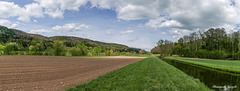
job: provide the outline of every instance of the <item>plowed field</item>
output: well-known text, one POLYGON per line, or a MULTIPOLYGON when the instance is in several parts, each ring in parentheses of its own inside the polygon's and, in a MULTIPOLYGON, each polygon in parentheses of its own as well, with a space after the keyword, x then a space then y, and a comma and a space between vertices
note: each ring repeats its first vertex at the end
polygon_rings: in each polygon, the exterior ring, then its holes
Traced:
POLYGON ((66 87, 67 88, 77 85, 81 83, 87 82, 97 77, 107 73, 114 70, 118 69, 127 65, 138 61, 145 58, 146 57, 71 57, 37 56, 0 56, 0 91, 12 90, 19 91, 34 91, 38 90, 43 91, 64 91, 66 87))

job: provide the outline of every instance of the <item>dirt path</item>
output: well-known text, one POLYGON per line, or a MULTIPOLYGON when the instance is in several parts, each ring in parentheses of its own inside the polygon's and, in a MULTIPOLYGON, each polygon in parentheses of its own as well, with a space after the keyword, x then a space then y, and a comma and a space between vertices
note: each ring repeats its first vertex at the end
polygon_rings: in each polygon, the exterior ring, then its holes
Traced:
POLYGON ((67 88, 78 85, 78 84, 86 82, 91 80, 106 73, 122 67, 137 61, 138 61, 145 58, 143 57, 109 57, 111 58, 105 57, 57 57, 35 56, 0 56, 0 91, 4 91, 8 90, 13 91, 49 91, 64 91, 66 87, 67 88))

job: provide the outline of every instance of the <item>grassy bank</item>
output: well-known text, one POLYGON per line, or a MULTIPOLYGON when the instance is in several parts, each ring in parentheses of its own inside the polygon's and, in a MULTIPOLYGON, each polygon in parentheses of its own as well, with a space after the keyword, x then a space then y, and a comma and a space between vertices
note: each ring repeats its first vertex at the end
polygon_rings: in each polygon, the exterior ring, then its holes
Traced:
POLYGON ((149 90, 158 90, 163 91, 161 90, 180 91, 178 90, 185 91, 205 91, 209 90, 208 88, 198 81, 195 80, 179 70, 168 64, 156 57, 152 56, 150 57, 142 60, 124 67, 120 69, 113 71, 97 78, 87 83, 81 84, 73 88, 70 88, 66 90, 69 91, 77 91, 88 90, 92 91, 107 90, 113 91, 111 90, 127 91, 125 90, 131 91, 135 91, 140 90, 138 91, 149 90))
POLYGON ((165 60, 172 60, 179 61, 191 64, 195 64, 196 65, 205 67, 218 70, 223 71, 229 72, 232 73, 240 73, 240 61, 238 60, 222 60, 208 59, 192 58, 176 57, 165 57, 165 60))

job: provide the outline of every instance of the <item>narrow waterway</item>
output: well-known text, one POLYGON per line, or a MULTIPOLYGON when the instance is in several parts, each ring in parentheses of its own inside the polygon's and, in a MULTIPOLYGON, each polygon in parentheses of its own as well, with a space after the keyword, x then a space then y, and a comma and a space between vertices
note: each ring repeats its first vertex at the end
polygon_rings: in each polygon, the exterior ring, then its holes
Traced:
POLYGON ((227 73, 219 71, 216 71, 214 70, 201 67, 194 66, 187 64, 176 61, 168 61, 164 60, 168 63, 174 66, 190 76, 201 81, 204 84, 210 88, 215 90, 218 91, 240 91, 240 75, 227 73))

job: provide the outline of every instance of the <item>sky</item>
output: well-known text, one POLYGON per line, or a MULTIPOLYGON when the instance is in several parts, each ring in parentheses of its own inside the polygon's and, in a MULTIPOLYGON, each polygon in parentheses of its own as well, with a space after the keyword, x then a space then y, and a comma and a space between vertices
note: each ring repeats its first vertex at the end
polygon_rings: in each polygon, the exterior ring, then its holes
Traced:
POLYGON ((123 44, 131 47, 144 49, 149 51, 156 46, 156 42, 161 39, 165 39, 173 41, 177 41, 181 37, 190 33, 211 28, 225 28, 228 34, 240 30, 240 0, 0 0, 0 25, 24 31, 28 33, 40 34, 46 36, 74 36, 99 41, 113 43, 123 44))

